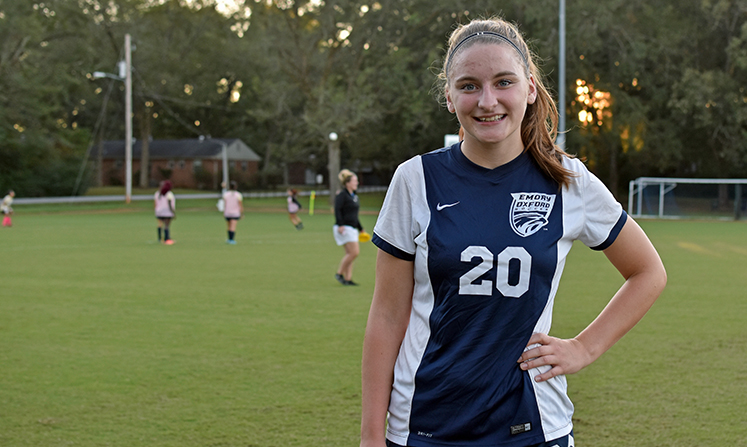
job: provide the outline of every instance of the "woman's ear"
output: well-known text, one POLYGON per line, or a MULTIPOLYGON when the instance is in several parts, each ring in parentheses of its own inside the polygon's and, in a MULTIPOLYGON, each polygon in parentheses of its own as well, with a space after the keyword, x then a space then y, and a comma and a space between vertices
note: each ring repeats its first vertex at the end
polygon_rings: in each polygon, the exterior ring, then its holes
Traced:
POLYGON ((447 108, 450 113, 455 113, 455 108, 453 102, 451 101, 450 94, 448 88, 445 92, 445 96, 447 105, 447 108))
POLYGON ((528 81, 529 86, 528 89, 528 93, 527 104, 534 104, 537 98, 537 89, 535 80, 532 74, 529 78, 528 81))

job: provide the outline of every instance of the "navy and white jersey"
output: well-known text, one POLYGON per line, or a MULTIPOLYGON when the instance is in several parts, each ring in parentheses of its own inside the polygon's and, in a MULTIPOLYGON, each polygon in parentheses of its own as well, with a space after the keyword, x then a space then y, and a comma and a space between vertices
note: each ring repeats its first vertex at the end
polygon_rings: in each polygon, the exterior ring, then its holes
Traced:
POLYGON ((567 254, 576 239, 595 249, 604 249, 614 241, 628 217, 606 187, 577 159, 564 158, 564 166, 577 174, 569 188, 560 189, 556 183, 543 174, 527 153, 491 171, 467 160, 458 144, 407 160, 396 171, 374 229, 373 241, 380 249, 399 258, 414 261, 414 291, 409 324, 396 361, 386 437, 395 444, 419 447, 470 446, 527 446, 559 438, 571 433, 573 406, 567 395, 564 375, 538 384, 532 379, 550 367, 522 371, 517 362, 533 332, 549 333, 553 304, 567 254))

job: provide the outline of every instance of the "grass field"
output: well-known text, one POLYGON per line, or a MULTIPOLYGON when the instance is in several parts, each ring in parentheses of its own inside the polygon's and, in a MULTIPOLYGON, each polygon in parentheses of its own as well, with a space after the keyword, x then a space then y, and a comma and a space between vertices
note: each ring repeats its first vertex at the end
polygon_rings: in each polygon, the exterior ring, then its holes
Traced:
MULTIPOLYGON (((211 201, 180 201, 172 230, 175 246, 158 245, 150 203, 17 206, 13 227, 0 229, 2 285, 0 295, 0 446, 278 446, 354 446, 358 444, 360 385, 360 348, 374 281, 375 246, 364 244, 354 277, 361 287, 342 287, 332 278, 343 250, 333 244, 329 211, 303 216, 306 229, 299 232, 288 221, 281 198, 247 202, 248 216, 239 223, 236 246, 225 245, 225 224, 211 201)), ((643 321, 599 361, 569 379, 570 395, 577 407, 575 433, 578 446, 747 446, 747 274, 747 228, 743 222, 681 222, 642 221, 661 254, 669 273, 669 287, 643 321)), ((597 314, 622 281, 600 254, 577 245, 571 253, 557 299, 553 335, 574 336, 597 314)), ((364 210, 373 211, 380 205, 381 196, 364 197, 364 210)), ((365 212, 362 225, 371 230, 376 216, 365 212)))

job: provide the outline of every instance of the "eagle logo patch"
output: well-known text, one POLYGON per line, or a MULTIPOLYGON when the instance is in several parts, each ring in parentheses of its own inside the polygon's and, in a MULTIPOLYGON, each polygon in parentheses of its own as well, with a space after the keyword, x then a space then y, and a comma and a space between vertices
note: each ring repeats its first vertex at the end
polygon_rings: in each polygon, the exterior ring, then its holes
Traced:
POLYGON ((548 224, 549 220, 549 216, 552 210, 556 196, 553 194, 522 192, 511 194, 513 199, 510 211, 510 224, 515 233, 522 237, 527 237, 535 233, 548 224))

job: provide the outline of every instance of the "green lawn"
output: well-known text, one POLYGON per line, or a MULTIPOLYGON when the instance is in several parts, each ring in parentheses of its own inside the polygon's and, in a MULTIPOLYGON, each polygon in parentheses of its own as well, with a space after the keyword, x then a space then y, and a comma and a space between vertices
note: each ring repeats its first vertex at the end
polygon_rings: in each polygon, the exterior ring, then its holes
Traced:
MULTIPOLYGON (((0 229, 2 288, 0 295, 0 446, 354 446, 358 444, 360 385, 360 348, 374 281, 375 246, 364 243, 354 277, 361 287, 342 287, 332 278, 343 250, 333 244, 329 206, 320 198, 315 216, 303 215, 306 230, 296 231, 283 212, 284 198, 247 201, 248 215, 239 223, 236 246, 225 245, 225 225, 212 200, 178 201, 178 219, 172 224, 173 246, 158 245, 151 203, 17 206, 13 227, 0 229)), ((747 446, 747 330, 746 274, 747 230, 743 222, 641 222, 657 246, 669 271, 669 287, 642 323, 595 364, 569 379, 570 394, 577 407, 575 432, 578 446, 747 446)), ((571 253, 556 304, 554 336, 574 336, 597 314, 622 281, 600 254, 577 245, 571 253)), ((363 197, 365 212, 377 209, 381 196, 363 197)), ((368 212, 361 215, 364 226, 371 230, 376 216, 368 212)))

